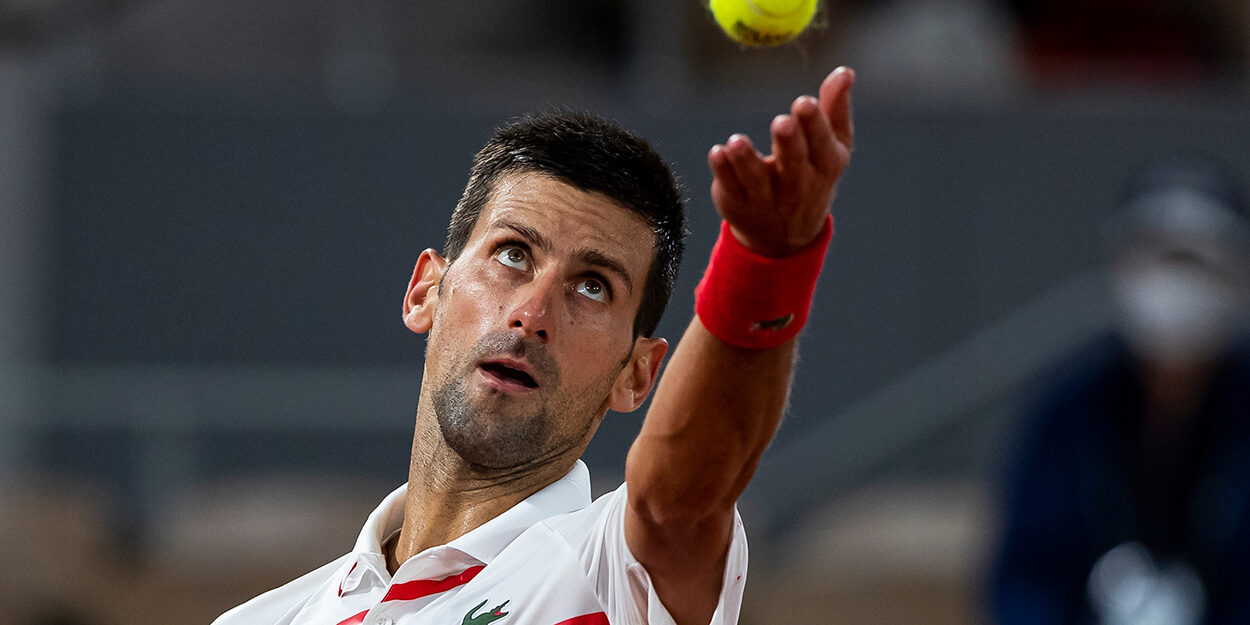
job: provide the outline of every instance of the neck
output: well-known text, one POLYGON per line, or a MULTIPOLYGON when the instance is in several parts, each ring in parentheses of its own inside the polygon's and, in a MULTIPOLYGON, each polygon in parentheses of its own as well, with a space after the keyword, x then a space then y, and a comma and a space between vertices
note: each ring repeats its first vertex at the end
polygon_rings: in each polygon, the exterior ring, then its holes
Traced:
POLYGON ((428 548, 445 544, 479 527, 565 475, 577 457, 548 459, 543 462, 516 468, 496 470, 467 463, 446 445, 434 419, 422 419, 419 414, 410 467, 404 519, 400 535, 386 547, 387 567, 393 575, 403 562, 428 548))

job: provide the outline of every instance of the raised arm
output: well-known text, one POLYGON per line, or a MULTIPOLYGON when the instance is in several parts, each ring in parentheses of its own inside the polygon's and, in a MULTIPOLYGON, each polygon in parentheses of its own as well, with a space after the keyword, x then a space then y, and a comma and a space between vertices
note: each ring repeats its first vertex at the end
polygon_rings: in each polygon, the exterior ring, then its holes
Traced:
MULTIPOLYGON (((714 335, 696 315, 682 337, 659 384, 640 433, 628 454, 626 473, 630 501, 625 523, 627 545, 647 570, 660 598, 680 625, 708 623, 718 602, 725 555, 731 537, 734 505, 756 469, 761 454, 772 437, 786 402, 795 350, 794 338, 768 348, 737 347, 714 335)), ((718 212, 731 227, 732 235, 750 250, 766 257, 783 258, 810 249, 826 225, 836 182, 850 161, 853 131, 850 102, 853 71, 839 67, 820 85, 819 100, 806 95, 795 100, 788 115, 780 115, 771 123, 772 154, 762 156, 742 134, 712 148, 707 159, 714 176, 711 193, 718 212)))

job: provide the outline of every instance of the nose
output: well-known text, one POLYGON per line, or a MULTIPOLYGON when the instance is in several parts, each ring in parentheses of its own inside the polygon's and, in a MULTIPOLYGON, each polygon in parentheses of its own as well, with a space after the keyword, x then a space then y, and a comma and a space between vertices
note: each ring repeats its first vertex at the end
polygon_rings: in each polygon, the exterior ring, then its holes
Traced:
POLYGON ((519 330, 526 336, 534 336, 544 343, 551 339, 559 299, 558 295, 559 285, 550 280, 538 280, 537 278, 518 290, 516 303, 511 310, 507 319, 508 327, 519 330))

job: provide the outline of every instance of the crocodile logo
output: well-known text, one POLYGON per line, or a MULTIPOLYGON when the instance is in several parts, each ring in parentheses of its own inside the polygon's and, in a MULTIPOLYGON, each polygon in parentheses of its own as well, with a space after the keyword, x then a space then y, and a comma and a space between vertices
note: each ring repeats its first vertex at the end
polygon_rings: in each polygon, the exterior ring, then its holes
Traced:
POLYGON ((509 603, 510 600, 506 600, 501 604, 490 610, 474 616, 474 613, 484 607, 489 599, 485 599, 469 611, 464 617, 461 625, 485 625, 506 617, 509 613, 501 610, 509 603))

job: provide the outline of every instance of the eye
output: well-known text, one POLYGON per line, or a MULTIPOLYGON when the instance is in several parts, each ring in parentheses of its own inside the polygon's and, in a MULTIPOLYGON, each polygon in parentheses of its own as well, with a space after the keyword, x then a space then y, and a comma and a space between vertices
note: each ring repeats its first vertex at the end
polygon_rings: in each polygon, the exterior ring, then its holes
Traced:
POLYGON ((514 246, 508 246, 500 249, 494 257, 503 265, 524 271, 529 271, 529 260, 527 252, 522 248, 514 246))
POLYGON ((601 302, 607 301, 608 295, 608 291, 604 284, 597 279, 587 278, 576 283, 576 291, 581 294, 593 300, 601 302))

